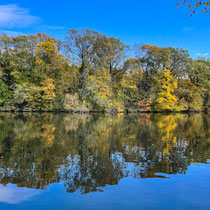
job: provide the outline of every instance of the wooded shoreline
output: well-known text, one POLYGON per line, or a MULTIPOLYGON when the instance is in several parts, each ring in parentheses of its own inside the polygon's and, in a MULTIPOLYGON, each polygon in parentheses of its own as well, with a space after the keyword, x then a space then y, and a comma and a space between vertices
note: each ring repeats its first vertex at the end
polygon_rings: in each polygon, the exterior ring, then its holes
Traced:
POLYGON ((80 114, 92 114, 97 113, 114 114, 118 114, 122 113, 127 114, 132 114, 139 113, 137 114, 144 113, 149 113, 147 114, 154 113, 161 113, 165 114, 176 113, 204 113, 208 114, 209 113, 209 109, 204 109, 206 110, 188 110, 174 111, 170 110, 166 111, 137 111, 139 110, 129 111, 129 110, 121 112, 117 111, 82 111, 69 111, 63 110, 57 111, 47 110, 49 111, 36 110, 32 111, 22 110, 0 110, 0 113, 61 113, 80 114))
POLYGON ((104 34, 87 29, 77 30, 70 28, 66 36, 63 40, 56 39, 46 34, 26 35, 11 37, 4 34, 0 35, 0 111, 49 112, 56 112, 87 113, 94 112, 115 113, 140 112, 145 113, 149 112, 153 113, 170 112, 199 112, 203 111, 208 112, 208 107, 210 107, 210 98, 209 94, 210 86, 210 60, 202 58, 192 59, 187 51, 181 48, 165 47, 160 47, 146 44, 140 45, 129 46, 125 44, 120 40, 113 37, 108 37, 104 34))

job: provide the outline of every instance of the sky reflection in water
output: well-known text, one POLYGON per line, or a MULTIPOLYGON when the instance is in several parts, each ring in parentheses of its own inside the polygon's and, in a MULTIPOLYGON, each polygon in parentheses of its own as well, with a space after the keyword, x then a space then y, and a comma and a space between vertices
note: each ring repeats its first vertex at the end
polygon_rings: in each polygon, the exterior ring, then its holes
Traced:
POLYGON ((119 209, 160 208, 181 209, 197 208, 208 209, 210 205, 209 199, 210 195, 210 170, 209 161, 210 157, 209 138, 209 116, 201 114, 188 115, 182 114, 167 115, 159 114, 121 115, 113 116, 99 115, 42 114, 22 114, 0 113, 0 209, 32 208, 75 209, 119 209))

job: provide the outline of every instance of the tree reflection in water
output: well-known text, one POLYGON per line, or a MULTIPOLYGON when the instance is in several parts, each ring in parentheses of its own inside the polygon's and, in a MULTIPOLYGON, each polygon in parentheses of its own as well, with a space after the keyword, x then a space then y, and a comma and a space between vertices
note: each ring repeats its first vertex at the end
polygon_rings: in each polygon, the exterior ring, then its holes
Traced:
POLYGON ((158 177, 167 178, 167 174, 186 173, 189 165, 196 162, 203 163, 207 163, 210 157, 208 130, 209 116, 200 114, 189 115, 183 114, 166 115, 158 114, 122 115, 115 116, 99 115, 87 115, 53 114, 46 113, 38 114, 23 114, 1 113, 0 118, 0 183, 6 185, 9 183, 13 183, 20 187, 24 187, 40 189, 44 189, 52 183, 58 182, 62 182, 65 187, 67 192, 74 192, 78 190, 82 193, 86 193, 102 190, 105 185, 117 185, 120 180, 125 177, 142 178, 147 178, 158 177), (163 176, 157 175, 163 172, 163 176))

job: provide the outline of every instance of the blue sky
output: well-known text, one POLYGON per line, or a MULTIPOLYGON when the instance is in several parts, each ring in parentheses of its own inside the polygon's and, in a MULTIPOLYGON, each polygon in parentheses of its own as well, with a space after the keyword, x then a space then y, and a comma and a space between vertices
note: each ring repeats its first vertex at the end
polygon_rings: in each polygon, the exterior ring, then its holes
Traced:
POLYGON ((54 0, 1 0, 0 5, 0 31, 13 35, 34 33, 41 32, 45 32, 58 38, 63 38, 69 28, 79 29, 85 27, 95 30, 120 39, 125 43, 131 45, 135 43, 147 44, 151 44, 159 46, 165 46, 180 47, 188 50, 193 58, 200 56, 210 58, 210 12, 206 14, 197 14, 190 17, 190 11, 186 6, 178 9, 175 0, 131 0, 127 1, 111 0, 101 1, 97 0, 62 0, 58 1, 54 0))

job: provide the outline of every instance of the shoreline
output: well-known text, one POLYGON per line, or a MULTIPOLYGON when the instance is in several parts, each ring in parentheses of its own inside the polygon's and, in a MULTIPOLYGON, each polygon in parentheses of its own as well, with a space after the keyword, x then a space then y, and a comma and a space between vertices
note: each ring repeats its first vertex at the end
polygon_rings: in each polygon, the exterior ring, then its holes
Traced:
POLYGON ((113 111, 108 112, 110 111, 73 111, 57 110, 59 111, 52 110, 54 111, 46 110, 47 111, 43 110, 30 111, 24 110, 0 110, 0 113, 61 113, 78 114, 93 114, 97 113, 110 114, 121 114, 119 113, 128 114, 139 114, 143 113, 152 114, 158 113, 167 114, 179 113, 183 114, 194 113, 203 113, 207 114, 210 112, 207 110, 190 110, 172 111, 130 111, 128 110, 123 112, 115 111, 111 112, 113 111))

